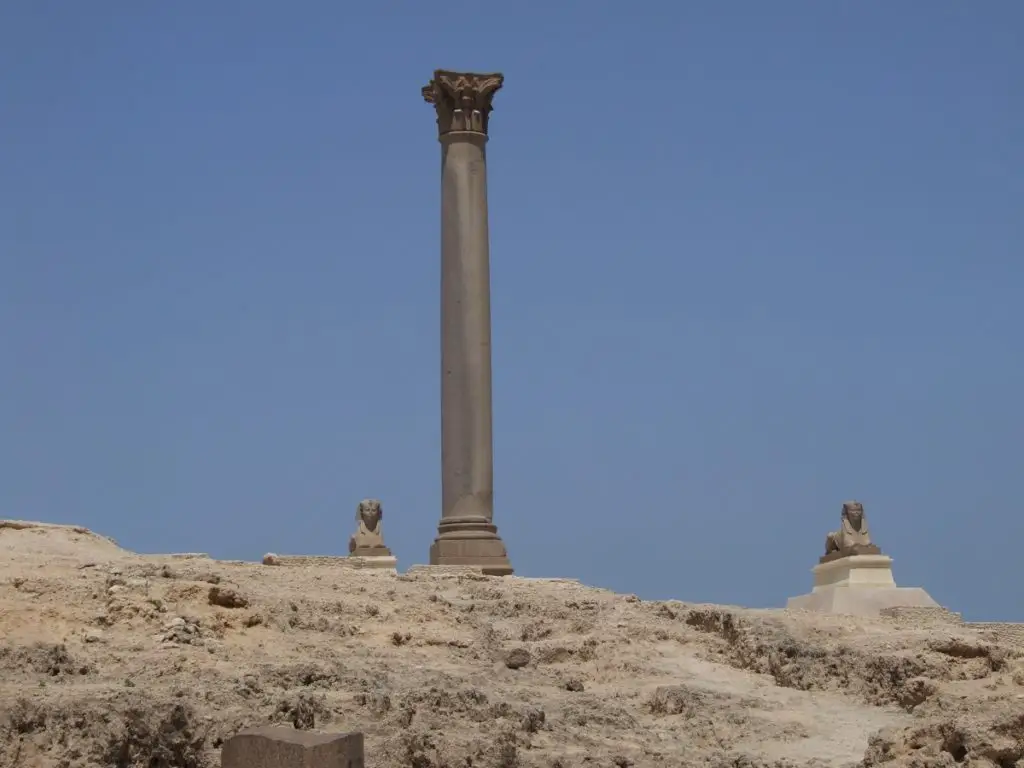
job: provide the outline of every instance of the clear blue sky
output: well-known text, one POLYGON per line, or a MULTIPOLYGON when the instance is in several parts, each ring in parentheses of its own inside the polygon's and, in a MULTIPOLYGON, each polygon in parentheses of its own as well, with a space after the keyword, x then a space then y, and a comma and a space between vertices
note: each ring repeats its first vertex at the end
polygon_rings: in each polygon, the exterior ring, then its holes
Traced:
POLYGON ((895 558, 895 577, 971 618, 1023 620, 1024 255, 1024 4, 1017 2, 544 2, 64 3, 6 2, 0 26, 0 516, 84 524, 142 552, 206 551, 219 558, 258 559, 264 552, 344 554, 360 497, 383 499, 386 539, 404 566, 425 562, 439 515, 439 152, 433 113, 418 93, 435 68, 500 70, 507 76, 490 123, 496 521, 520 575, 568 577, 644 596, 772 607, 801 592, 847 497, 864 501, 877 543, 895 558))

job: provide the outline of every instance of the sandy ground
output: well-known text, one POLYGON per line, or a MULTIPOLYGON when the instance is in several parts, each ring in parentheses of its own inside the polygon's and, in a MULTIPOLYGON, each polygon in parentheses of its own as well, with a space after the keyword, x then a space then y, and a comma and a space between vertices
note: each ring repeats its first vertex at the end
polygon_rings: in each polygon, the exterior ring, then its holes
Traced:
POLYGON ((211 560, 203 556, 140 556, 82 528, 0 521, 0 768, 142 768, 211 768, 218 765, 221 741, 243 728, 270 723, 329 731, 364 731, 368 766, 424 768, 547 766, 874 766, 988 766, 1024 768, 1024 649, 1004 638, 944 620, 865 620, 783 611, 645 601, 563 580, 500 578, 423 568, 400 575, 353 569, 334 562, 276 566, 211 560))

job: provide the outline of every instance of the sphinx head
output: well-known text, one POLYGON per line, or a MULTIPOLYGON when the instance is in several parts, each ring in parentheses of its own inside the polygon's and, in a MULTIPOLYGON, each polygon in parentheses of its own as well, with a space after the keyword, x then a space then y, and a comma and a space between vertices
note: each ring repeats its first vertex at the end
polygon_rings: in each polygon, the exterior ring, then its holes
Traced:
POLYGON ((843 504, 842 513, 842 517, 849 520, 854 530, 860 530, 864 522, 864 509, 862 503, 855 501, 848 501, 843 504))
POLYGON ((357 508, 357 522, 361 522, 370 531, 376 531, 383 515, 382 506, 380 501, 376 499, 364 499, 359 504, 357 508))

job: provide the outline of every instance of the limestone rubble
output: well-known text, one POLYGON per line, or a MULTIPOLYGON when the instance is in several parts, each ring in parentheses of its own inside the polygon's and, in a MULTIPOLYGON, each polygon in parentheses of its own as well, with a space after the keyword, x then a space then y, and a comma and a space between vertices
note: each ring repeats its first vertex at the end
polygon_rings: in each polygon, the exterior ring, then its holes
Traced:
POLYGON ((1024 634, 1012 626, 971 627, 940 611, 911 611, 870 619, 642 600, 566 581, 487 577, 467 572, 417 569, 405 575, 331 566, 329 559, 282 567, 212 560, 204 556, 140 556, 82 528, 0 523, 0 768, 72 768, 89 766, 211 768, 218 765, 220 741, 241 728, 274 722, 305 728, 364 731, 368 765, 383 768, 481 766, 845 766, 990 766, 1024 768, 1024 634))

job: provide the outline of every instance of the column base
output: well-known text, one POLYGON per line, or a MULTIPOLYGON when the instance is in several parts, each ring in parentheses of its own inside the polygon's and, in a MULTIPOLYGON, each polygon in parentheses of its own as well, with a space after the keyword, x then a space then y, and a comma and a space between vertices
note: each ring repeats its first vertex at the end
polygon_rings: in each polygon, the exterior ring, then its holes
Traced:
POLYGON ((484 574, 500 576, 510 575, 514 572, 509 559, 503 542, 497 532, 496 526, 485 518, 451 518, 440 520, 438 536, 430 547, 430 565, 479 567, 484 574))

